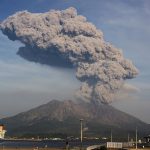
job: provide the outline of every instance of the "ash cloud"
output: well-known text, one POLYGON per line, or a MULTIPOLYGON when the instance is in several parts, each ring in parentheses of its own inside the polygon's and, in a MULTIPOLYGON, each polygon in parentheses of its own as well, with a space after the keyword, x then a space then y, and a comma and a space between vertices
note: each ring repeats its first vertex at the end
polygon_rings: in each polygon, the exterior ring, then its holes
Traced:
POLYGON ((118 90, 122 88, 125 80, 133 78, 138 74, 137 70, 130 60, 124 58, 123 54, 120 50, 104 40, 102 32, 95 27, 92 23, 88 22, 84 16, 78 15, 76 9, 72 7, 62 11, 54 10, 44 13, 31 13, 27 11, 22 11, 15 14, 9 17, 0 24, 0 28, 4 34, 8 36, 9 39, 14 40, 18 40, 24 43, 25 47, 19 48, 18 55, 30 61, 38 62, 38 63, 62 67, 70 67, 76 69, 76 76, 82 83, 80 88, 78 94, 86 99, 93 101, 96 101, 107 104, 112 102, 114 96, 118 90))

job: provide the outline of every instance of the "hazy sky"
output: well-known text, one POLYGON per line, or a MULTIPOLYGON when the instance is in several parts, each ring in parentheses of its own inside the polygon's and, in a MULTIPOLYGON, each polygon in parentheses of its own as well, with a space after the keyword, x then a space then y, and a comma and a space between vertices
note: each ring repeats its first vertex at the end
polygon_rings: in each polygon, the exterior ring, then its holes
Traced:
MULTIPOLYGON (((75 7, 78 10, 78 14, 86 16, 88 20, 96 25, 100 29, 103 31, 105 40, 110 42, 119 48, 123 49, 123 52, 126 57, 132 59, 139 70, 140 74, 135 79, 128 81, 129 84, 126 90, 124 90, 118 94, 117 99, 112 105, 121 110, 131 114, 149 123, 150 123, 150 83, 150 52, 149 48, 150 32, 150 0, 0 0, 0 21, 17 11, 23 10, 27 10, 31 12, 44 12, 53 9, 65 9, 71 6, 75 7)), ((10 116, 22 111, 24 111, 44 103, 54 98, 57 99, 74 99, 74 93, 80 84, 75 77, 74 71, 69 69, 64 69, 44 66, 24 60, 15 54, 22 43, 11 41, 0 32, 0 105, 0 117, 10 116)))

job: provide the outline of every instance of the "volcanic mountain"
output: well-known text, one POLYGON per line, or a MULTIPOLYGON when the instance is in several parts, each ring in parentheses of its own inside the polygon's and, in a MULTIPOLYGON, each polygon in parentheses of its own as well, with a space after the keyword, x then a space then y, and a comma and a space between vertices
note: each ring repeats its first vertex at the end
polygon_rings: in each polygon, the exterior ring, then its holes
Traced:
POLYGON ((48 103, 40 106, 36 108, 30 110, 26 112, 21 113, 15 116, 1 119, 0 122, 6 125, 7 131, 7 135, 20 136, 27 134, 36 134, 34 135, 41 134, 59 134, 72 135, 79 136, 80 132, 80 119, 83 118, 83 125, 88 130, 84 132, 84 136, 110 136, 110 130, 112 130, 114 136, 127 136, 127 134, 134 135, 136 126, 138 129, 139 135, 143 136, 144 135, 150 133, 150 127, 149 125, 130 115, 120 111, 109 105, 99 104, 95 104, 83 102, 74 103, 76 102, 69 100, 63 101, 53 100, 48 103))

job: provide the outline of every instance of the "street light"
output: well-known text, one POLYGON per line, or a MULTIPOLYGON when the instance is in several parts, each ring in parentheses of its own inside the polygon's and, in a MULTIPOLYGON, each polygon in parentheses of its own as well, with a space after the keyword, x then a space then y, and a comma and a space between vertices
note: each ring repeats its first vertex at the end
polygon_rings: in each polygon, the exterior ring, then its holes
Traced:
POLYGON ((81 146, 81 150, 82 150, 82 146, 83 136, 83 119, 80 119, 80 138, 81 146))

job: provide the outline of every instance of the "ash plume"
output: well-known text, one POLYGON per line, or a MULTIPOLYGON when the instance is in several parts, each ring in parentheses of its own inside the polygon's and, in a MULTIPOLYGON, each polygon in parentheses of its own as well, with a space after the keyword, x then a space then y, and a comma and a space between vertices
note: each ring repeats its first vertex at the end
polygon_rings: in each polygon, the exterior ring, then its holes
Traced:
POLYGON ((7 35, 10 40, 19 40, 26 46, 19 48, 18 55, 30 61, 38 62, 38 63, 62 67, 70 67, 76 69, 76 76, 82 83, 78 93, 86 99, 93 101, 98 101, 106 104, 112 102, 114 96, 117 91, 122 88, 125 80, 133 78, 138 74, 137 70, 130 60, 124 58, 122 52, 120 50, 104 40, 103 37, 103 33, 95 27, 92 23, 88 22, 84 16, 78 15, 76 9, 72 7, 62 11, 54 10, 44 13, 31 13, 27 11, 22 11, 15 14, 9 17, 0 24, 0 28, 5 35, 7 35))

